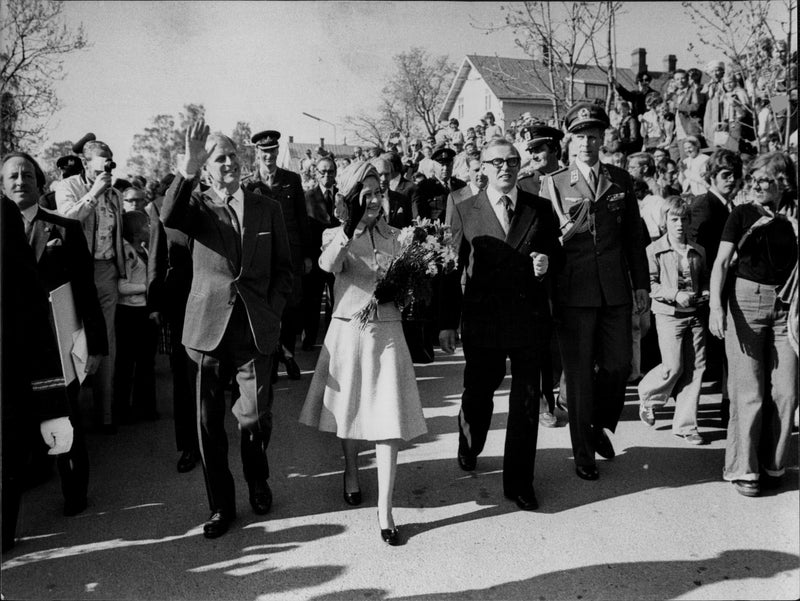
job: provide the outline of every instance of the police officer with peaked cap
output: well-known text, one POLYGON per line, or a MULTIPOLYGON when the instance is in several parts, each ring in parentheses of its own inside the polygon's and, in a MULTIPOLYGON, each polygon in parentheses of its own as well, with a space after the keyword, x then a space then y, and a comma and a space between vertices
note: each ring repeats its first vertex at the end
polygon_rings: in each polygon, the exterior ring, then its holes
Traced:
POLYGON ((526 146, 526 150, 531 156, 530 162, 526 169, 526 173, 521 174, 516 185, 521 189, 532 194, 539 195, 542 176, 553 172, 560 168, 559 161, 561 154, 561 141, 565 135, 562 131, 544 124, 534 124, 523 129, 523 134, 529 137, 526 146))
POLYGON ((257 167, 251 179, 244 184, 244 189, 249 192, 260 194, 280 203, 289 239, 292 258, 293 288, 285 306, 281 321, 280 343, 273 367, 273 380, 276 376, 278 361, 285 364, 287 375, 290 379, 297 380, 301 379, 301 371, 294 358, 296 339, 302 328, 302 284, 303 276, 311 271, 311 234, 305 202, 305 196, 300 175, 277 166, 277 158, 281 133, 275 130, 264 130, 253 135, 250 140, 257 148, 257 167))

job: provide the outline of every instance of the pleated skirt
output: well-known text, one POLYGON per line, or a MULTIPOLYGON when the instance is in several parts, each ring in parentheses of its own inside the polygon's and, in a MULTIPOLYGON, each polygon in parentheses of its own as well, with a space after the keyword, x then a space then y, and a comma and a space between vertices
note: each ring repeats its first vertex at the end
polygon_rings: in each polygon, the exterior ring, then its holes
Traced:
POLYGON ((401 321, 370 321, 363 330, 348 320, 335 318, 330 323, 300 417, 300 422, 326 432, 334 432, 338 438, 376 441, 395 439, 411 440, 427 432, 411 356, 404 337, 401 321))

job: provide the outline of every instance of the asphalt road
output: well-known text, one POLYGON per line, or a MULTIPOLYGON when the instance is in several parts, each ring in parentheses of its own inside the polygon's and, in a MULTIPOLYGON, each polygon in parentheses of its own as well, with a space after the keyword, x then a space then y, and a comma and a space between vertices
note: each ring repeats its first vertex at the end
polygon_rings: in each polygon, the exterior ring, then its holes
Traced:
POLYGON ((502 496, 501 472, 509 377, 496 395, 492 430, 474 475, 460 471, 455 460, 463 355, 438 355, 435 364, 416 367, 429 433, 400 450, 395 515, 405 544, 392 548, 381 542, 377 526, 374 450, 365 444, 361 456, 364 505, 352 509, 342 501, 342 459, 339 441, 296 422, 317 353, 299 353, 298 361, 305 372, 300 382, 289 382, 283 373, 276 386, 275 429, 269 452, 275 505, 267 517, 250 512, 240 463, 234 420, 230 417, 231 463, 236 479, 239 516, 227 536, 206 541, 200 525, 209 515, 201 470, 178 474, 165 356, 158 359, 160 421, 123 426, 115 436, 89 435, 92 464, 89 508, 78 517, 61 516, 62 500, 57 476, 27 493, 24 499, 17 548, 2 556, 2 592, 5 599, 411 600, 518 599, 796 599, 800 597, 800 507, 798 496, 797 433, 793 434, 791 468, 782 487, 759 498, 743 498, 721 479, 725 439, 717 418, 719 395, 702 395, 699 427, 712 441, 705 447, 691 447, 670 434, 668 410, 651 430, 639 421, 633 387, 613 442, 618 454, 614 461, 600 461, 601 480, 587 483, 574 476, 568 428, 540 429, 535 484, 540 510, 524 513, 502 496))

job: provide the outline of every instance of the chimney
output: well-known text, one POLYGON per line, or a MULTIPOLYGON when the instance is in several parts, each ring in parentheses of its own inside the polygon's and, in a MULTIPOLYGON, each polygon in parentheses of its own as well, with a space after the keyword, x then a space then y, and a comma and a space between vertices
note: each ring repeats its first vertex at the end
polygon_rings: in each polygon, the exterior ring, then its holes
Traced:
POLYGON ((631 69, 633 73, 638 75, 639 73, 647 71, 646 54, 646 50, 643 48, 638 48, 633 50, 632 54, 632 58, 631 69))
POLYGON ((320 138, 320 147, 324 148, 325 146, 325 140, 324 138, 320 138))
POLYGON ((663 62, 663 68, 666 73, 671 73, 675 71, 677 64, 677 59, 675 55, 671 54, 664 57, 663 62))
POLYGON ((294 140, 293 136, 289 136, 288 141, 289 143, 293 143, 294 141, 294 140))

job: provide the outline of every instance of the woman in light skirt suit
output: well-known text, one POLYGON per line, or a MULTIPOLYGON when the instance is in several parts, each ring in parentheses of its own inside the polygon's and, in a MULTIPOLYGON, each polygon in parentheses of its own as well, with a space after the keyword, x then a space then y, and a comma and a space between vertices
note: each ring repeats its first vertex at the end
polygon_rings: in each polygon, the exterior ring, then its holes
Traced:
POLYGON ((400 441, 412 439, 427 432, 419 397, 412 360, 403 333, 400 311, 394 302, 379 302, 375 314, 362 329, 352 317, 371 300, 379 276, 400 251, 397 239, 398 231, 386 223, 388 200, 381 195, 376 168, 368 163, 357 163, 341 171, 338 185, 344 212, 342 226, 326 230, 323 235, 323 249, 318 263, 324 271, 335 274, 333 314, 300 418, 301 423, 335 434, 341 439, 345 459, 344 482, 344 500, 351 505, 361 504, 357 462, 358 440, 375 441, 378 482, 378 518, 382 539, 389 545, 399 545, 399 535, 392 516, 392 499, 400 441))

